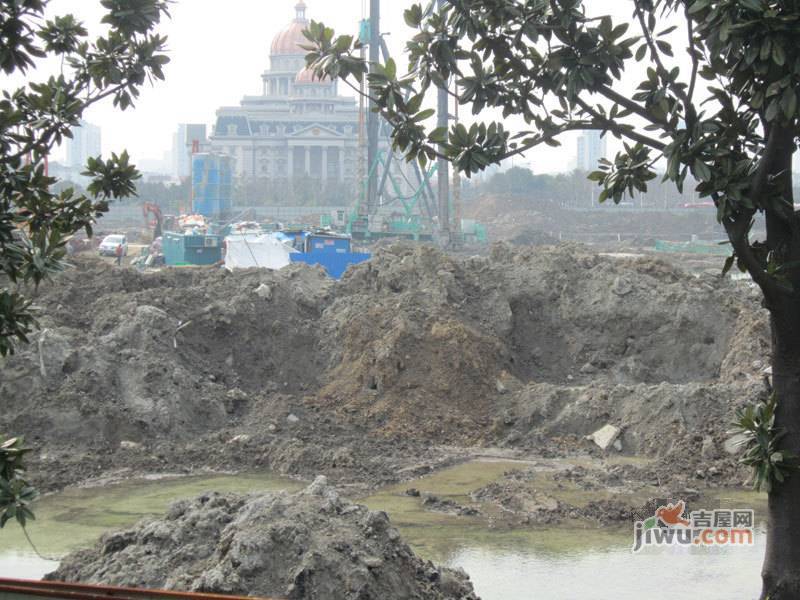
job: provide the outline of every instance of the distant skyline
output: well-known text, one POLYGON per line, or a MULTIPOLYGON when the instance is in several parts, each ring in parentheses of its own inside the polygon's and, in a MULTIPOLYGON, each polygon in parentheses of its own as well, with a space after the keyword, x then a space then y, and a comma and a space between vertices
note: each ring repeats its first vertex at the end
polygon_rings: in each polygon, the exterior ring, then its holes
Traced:
POLYGON ((79 169, 85 166, 89 157, 94 157, 102 153, 102 132, 101 128, 92 123, 82 120, 80 126, 72 129, 73 138, 66 141, 66 166, 75 169, 79 169))
MULTIPOLYGON (((166 81, 144 87, 135 109, 121 114, 108 101, 89 109, 83 118, 102 127, 104 152, 128 150, 135 161, 153 163, 172 150, 173 136, 180 123, 206 123, 211 128, 217 109, 224 106, 236 106, 244 95, 261 94, 261 74, 269 65, 269 45, 274 36, 292 20, 296 0, 227 0, 224 4, 214 0, 178 0, 171 5, 172 18, 159 28, 169 39, 169 55, 172 61, 166 68, 166 81)), ((362 0, 339 0, 335 3, 323 0, 305 0, 310 18, 334 27, 338 33, 355 33, 366 2, 362 0)), ((547 147, 532 150, 523 157, 515 157, 514 165, 527 166, 537 173, 560 172, 574 168, 577 133, 562 138, 563 147, 556 149, 547 147)), ((382 8, 382 27, 391 50, 401 68, 405 66, 402 49, 411 32, 404 23, 403 12, 412 2, 401 0, 384 0, 382 8)), ((102 31, 99 22, 104 12, 98 0, 50 0, 48 16, 71 13, 84 22, 92 35, 102 31)), ((44 61, 41 68, 29 74, 29 79, 41 79, 59 71, 58 61, 44 61)), ((592 4, 623 16, 630 10, 615 3, 614 7, 592 0, 592 4)), ((3 89, 21 85, 25 79, 15 77, 3 84, 3 89)), ((53 158, 64 161, 64 150, 60 149, 53 158)), ((616 141, 609 142, 609 154, 616 150, 616 141)))

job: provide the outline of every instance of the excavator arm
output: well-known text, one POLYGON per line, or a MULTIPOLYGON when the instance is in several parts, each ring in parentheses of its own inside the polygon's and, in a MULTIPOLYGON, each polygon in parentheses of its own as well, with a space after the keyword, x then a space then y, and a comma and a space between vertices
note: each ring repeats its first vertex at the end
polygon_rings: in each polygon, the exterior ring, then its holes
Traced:
POLYGON ((159 206, 153 203, 145 202, 142 207, 143 215, 145 219, 146 226, 154 230, 153 238, 154 240, 162 236, 163 232, 163 215, 159 206))

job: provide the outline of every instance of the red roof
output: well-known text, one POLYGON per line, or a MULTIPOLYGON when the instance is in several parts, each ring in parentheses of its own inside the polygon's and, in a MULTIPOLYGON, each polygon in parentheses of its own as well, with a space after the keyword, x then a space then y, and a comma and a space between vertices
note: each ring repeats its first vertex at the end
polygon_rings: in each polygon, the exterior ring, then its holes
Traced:
POLYGON ((308 45, 309 41, 305 37, 302 32, 309 25, 305 15, 306 7, 304 0, 300 0, 295 7, 296 11, 296 18, 282 31, 274 38, 271 47, 271 55, 304 55, 308 52, 299 46, 303 45, 308 45))

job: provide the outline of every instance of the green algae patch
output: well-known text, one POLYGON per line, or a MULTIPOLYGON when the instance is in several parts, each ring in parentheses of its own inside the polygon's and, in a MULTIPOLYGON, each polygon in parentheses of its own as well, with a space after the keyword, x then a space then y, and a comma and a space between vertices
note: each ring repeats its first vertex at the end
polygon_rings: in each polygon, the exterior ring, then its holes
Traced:
MULTIPOLYGON (((56 494, 45 496, 34 505, 36 520, 29 524, 28 532, 40 551, 49 557, 57 557, 68 552, 91 544, 107 531, 129 527, 142 518, 161 515, 172 502, 193 497, 209 491, 222 492, 252 493, 282 490, 293 491, 303 487, 302 483, 273 475, 259 474, 240 475, 193 476, 151 480, 133 480, 103 487, 70 488, 56 494)), ((26 552, 30 549, 19 527, 9 526, 0 531, 0 538, 5 549, 26 552)))

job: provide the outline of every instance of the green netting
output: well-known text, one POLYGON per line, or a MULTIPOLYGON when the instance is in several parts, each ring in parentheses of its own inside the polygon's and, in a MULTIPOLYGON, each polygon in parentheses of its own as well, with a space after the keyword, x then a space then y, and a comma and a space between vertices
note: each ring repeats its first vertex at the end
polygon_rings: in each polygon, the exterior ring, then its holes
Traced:
POLYGON ((700 254, 726 256, 731 254, 729 246, 719 244, 714 242, 672 242, 657 240, 655 246, 655 251, 659 252, 700 254))

